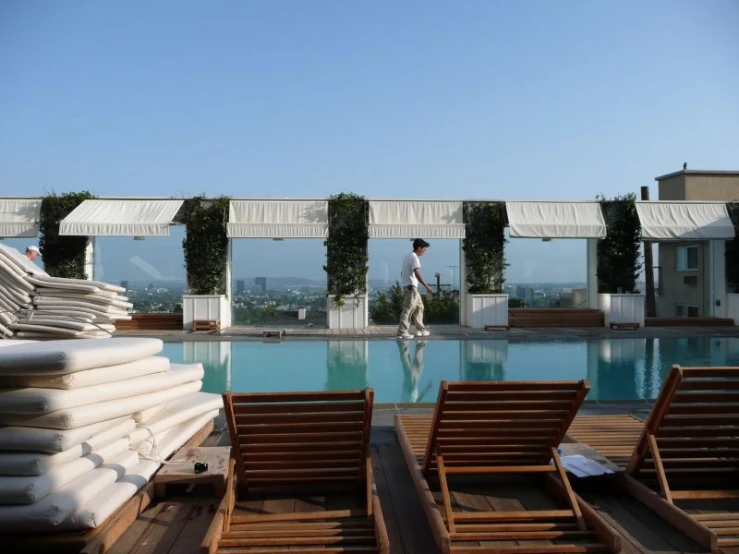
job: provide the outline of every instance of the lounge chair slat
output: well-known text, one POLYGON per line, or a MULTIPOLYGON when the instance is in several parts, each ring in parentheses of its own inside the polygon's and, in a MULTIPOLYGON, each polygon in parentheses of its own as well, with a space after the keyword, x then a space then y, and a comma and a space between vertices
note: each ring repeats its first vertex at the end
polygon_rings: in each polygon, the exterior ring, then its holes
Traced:
POLYGON ((595 533, 591 531, 565 530, 543 531, 530 531, 526 531, 500 532, 458 532, 450 535, 453 540, 468 541, 479 541, 542 540, 575 539, 595 538, 595 533))
POLYGON ((356 422, 361 423, 363 420, 363 413, 359 411, 355 412, 337 412, 327 414, 305 413, 300 412, 280 414, 259 414, 237 415, 236 420, 239 427, 243 426, 285 424, 309 424, 313 422, 322 424, 329 423, 343 423, 356 422))
POLYGON ((326 414, 338 412, 347 413, 363 413, 364 404, 363 400, 331 403, 324 402, 292 403, 258 404, 238 404, 234 405, 234 413, 238 416, 255 416, 271 414, 297 413, 314 414, 326 414))
POLYGON ((288 404, 300 402, 308 405, 323 402, 336 402, 337 404, 355 402, 363 402, 365 393, 362 389, 355 391, 338 391, 282 393, 257 393, 235 394, 232 395, 234 406, 264 403, 271 403, 276 405, 283 404, 288 404))
MULTIPOLYGON (((610 552, 610 547, 600 544, 564 545, 557 545, 537 544, 535 545, 505 546, 496 546, 492 552, 496 554, 566 554, 586 553, 610 552)), ((451 554, 478 554, 491 552, 491 546, 460 546, 451 548, 451 554)))
POLYGON ((237 428, 240 435, 251 435, 266 434, 270 435, 281 434, 289 434, 299 436, 306 434, 319 433, 327 433, 331 434, 353 432, 362 432, 364 424, 360 421, 354 422, 340 422, 330 421, 320 422, 319 421, 308 423, 295 423, 285 424, 281 423, 250 425, 239 424, 237 428))

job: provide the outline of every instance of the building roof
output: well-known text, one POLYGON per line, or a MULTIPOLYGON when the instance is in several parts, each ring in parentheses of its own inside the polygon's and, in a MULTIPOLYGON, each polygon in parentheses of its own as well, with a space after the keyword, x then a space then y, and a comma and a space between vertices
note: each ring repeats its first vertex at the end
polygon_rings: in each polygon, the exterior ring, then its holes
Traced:
POLYGON ((739 170, 697 170, 685 169, 655 177, 655 181, 659 181, 667 179, 681 174, 688 175, 722 175, 739 176, 739 170))

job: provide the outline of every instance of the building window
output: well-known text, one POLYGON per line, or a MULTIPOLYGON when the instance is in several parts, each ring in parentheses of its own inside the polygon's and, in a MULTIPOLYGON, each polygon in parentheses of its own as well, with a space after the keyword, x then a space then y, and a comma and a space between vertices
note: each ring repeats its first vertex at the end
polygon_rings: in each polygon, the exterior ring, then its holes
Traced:
POLYGON ((676 248, 676 271, 694 271, 699 269, 699 246, 680 246, 676 248))
POLYGON ((676 317, 680 318, 693 317, 699 317, 698 309, 698 305, 694 305, 676 304, 676 317))

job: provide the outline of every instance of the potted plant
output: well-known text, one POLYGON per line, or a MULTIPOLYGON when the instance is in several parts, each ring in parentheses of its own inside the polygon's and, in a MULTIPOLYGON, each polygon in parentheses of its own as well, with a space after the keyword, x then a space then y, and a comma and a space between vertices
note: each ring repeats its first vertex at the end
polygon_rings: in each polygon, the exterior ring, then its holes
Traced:
POLYGON ((640 252, 641 238, 641 227, 635 205, 636 194, 630 193, 607 201, 602 195, 597 198, 601 203, 606 223, 606 237, 597 242, 597 271, 599 302, 599 307, 603 312, 605 326, 630 324, 644 327, 645 296, 636 290, 636 282, 642 267, 640 252))
POLYGON ((41 204, 39 227, 39 247, 42 257, 45 271, 51 276, 58 277, 80 279, 92 279, 92 271, 87 259, 87 253, 90 242, 89 237, 83 236, 59 236, 60 222, 85 200, 95 198, 90 192, 84 191, 79 193, 66 193, 59 195, 54 194, 44 197, 41 204))
POLYGON ((183 295, 183 329, 192 329, 193 321, 202 320, 217 321, 221 330, 231 326, 231 311, 230 300, 226 294, 226 273, 228 258, 228 248, 227 225, 230 198, 224 196, 210 201, 203 196, 198 196, 184 201, 181 211, 181 218, 186 228, 186 235, 183 244, 188 287, 188 294, 183 295))
POLYGON ((500 327, 508 327, 508 295, 504 293, 504 271, 508 265, 505 260, 505 239, 506 216, 504 204, 500 202, 465 202, 463 206, 465 226, 465 237, 462 244, 464 266, 465 298, 463 308, 462 324, 471 328, 500 327))
POLYGON ((342 193, 330 197, 328 204, 329 212, 328 237, 325 243, 327 262, 324 268, 327 274, 327 328, 365 328, 368 323, 367 280, 368 263, 369 207, 364 197, 351 193, 342 193))

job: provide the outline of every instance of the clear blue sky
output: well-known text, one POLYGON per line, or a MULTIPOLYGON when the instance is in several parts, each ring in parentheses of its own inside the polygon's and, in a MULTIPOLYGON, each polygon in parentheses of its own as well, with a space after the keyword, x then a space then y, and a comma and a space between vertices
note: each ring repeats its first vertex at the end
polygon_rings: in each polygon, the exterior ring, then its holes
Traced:
MULTIPOLYGON (((682 167, 739 170, 739 3, 733 0, 605 1, 324 1, 224 2, 163 1, 71 2, 4 0, 0 5, 0 195, 31 195, 87 189, 98 195, 164 195, 223 194, 245 197, 321 197, 351 191, 377 198, 589 199, 602 192, 609 196, 639 190, 640 185, 654 185, 653 177, 682 167)), ((542 244, 519 240, 510 243, 511 278, 543 280, 553 265, 577 266, 570 278, 584 276, 584 243, 542 244)), ((389 262, 391 278, 406 248, 376 246, 376 267, 389 262)))

